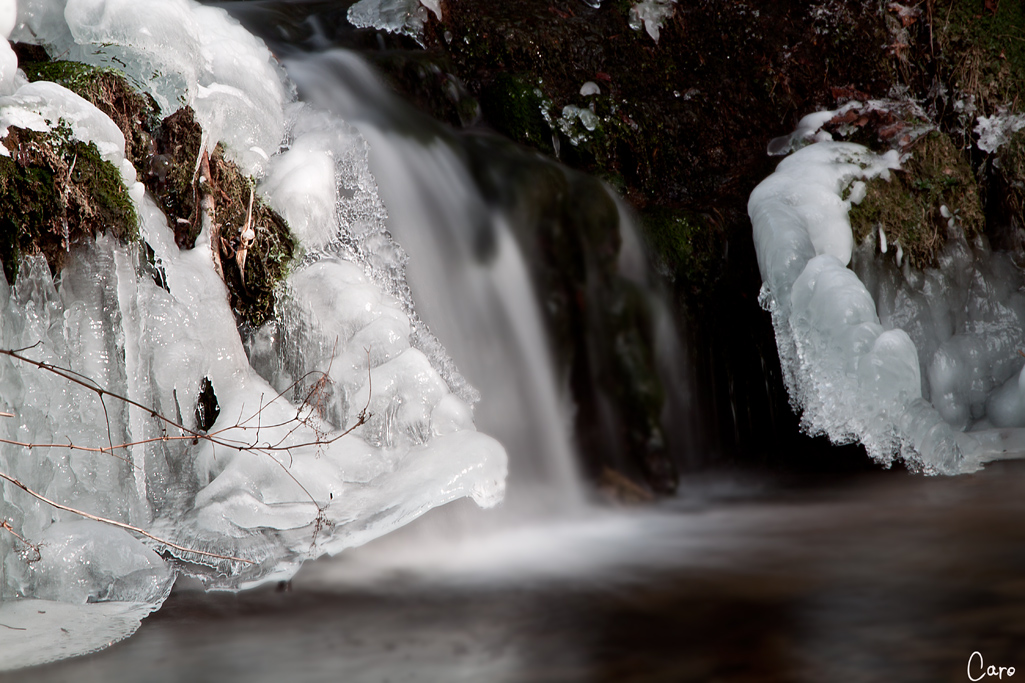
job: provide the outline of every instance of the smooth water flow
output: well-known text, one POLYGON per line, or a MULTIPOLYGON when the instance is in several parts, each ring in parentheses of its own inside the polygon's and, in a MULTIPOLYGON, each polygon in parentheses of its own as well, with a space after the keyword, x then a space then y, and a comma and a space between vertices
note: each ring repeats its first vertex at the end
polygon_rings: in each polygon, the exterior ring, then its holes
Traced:
POLYGON ((458 152, 432 121, 405 109, 356 54, 335 49, 326 53, 286 60, 286 67, 303 100, 341 116, 368 140, 370 165, 388 213, 387 226, 393 237, 411 256, 405 271, 421 316, 457 362, 461 371, 482 396, 474 410, 477 427, 499 439, 511 456, 507 506, 517 515, 580 507, 584 497, 573 451, 570 410, 555 371, 543 318, 523 255, 503 215, 487 205, 458 152))

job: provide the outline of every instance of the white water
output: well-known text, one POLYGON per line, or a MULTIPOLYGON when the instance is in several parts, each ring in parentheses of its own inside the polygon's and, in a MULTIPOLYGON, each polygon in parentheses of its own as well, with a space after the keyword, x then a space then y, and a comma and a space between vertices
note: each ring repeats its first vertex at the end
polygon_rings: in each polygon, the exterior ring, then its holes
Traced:
POLYGON ((463 160, 445 139, 411 118, 402 118, 402 108, 364 62, 353 53, 337 50, 306 58, 286 60, 286 67, 306 100, 338 114, 357 128, 370 144, 369 161, 388 212, 387 225, 391 234, 413 257, 405 270, 421 316, 459 363, 467 378, 483 396, 474 416, 478 427, 499 439, 511 455, 508 504, 520 514, 578 507, 584 499, 571 443, 571 414, 558 386, 543 321, 524 258, 503 216, 486 206, 463 160), (486 258, 476 254, 482 241, 493 245, 486 258))

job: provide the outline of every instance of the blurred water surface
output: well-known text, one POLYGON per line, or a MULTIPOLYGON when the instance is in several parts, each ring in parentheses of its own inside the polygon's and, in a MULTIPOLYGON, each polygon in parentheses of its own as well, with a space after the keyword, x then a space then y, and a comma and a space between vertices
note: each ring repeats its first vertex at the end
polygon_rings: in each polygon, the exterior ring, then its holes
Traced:
POLYGON ((959 478, 926 478, 897 471, 818 481, 710 478, 694 482, 678 499, 652 509, 599 514, 538 529, 521 529, 484 542, 462 542, 425 553, 375 552, 373 545, 343 557, 306 565, 288 589, 213 595, 180 587, 132 638, 97 654, 6 675, 0 681, 568 681, 965 681, 969 656, 978 650, 988 664, 1025 667, 1025 497, 1025 462, 1005 462, 959 478))
MULTIPOLYGON (((612 509, 589 506, 572 461, 568 406, 553 375, 523 260, 506 223, 468 191, 463 159, 440 133, 419 130, 371 79, 356 57, 324 45, 324 53, 284 55, 305 96, 346 116, 368 139, 395 235, 411 254, 410 279, 422 313, 482 395, 477 425, 501 438, 511 452, 510 501, 490 529, 473 528, 486 514, 459 503, 354 552, 306 565, 289 586, 239 593, 204 593, 181 582, 162 609, 145 620, 136 635, 100 653, 0 676, 0 681, 486 681, 965 681, 969 657, 977 650, 988 664, 1025 668, 1025 462, 998 462, 975 474, 956 478, 926 478, 896 470, 817 478, 740 474, 686 475, 676 497, 646 508, 612 509)), ((229 8, 251 17, 302 3, 228 3, 229 8)))

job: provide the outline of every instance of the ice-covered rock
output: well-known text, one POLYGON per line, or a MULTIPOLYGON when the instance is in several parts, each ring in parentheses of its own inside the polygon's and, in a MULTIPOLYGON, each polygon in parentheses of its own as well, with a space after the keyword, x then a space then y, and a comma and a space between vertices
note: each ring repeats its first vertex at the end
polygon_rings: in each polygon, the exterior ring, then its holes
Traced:
POLYGON ((642 0, 632 5, 629 12, 629 24, 633 30, 639 30, 643 27, 650 37, 657 43, 660 36, 660 31, 666 20, 672 17, 675 11, 676 0, 642 0))
MULTIPOLYGON (((762 303, 771 312, 787 386, 807 432, 827 435, 836 443, 861 442, 872 456, 887 464, 897 456, 932 473, 956 473, 974 470, 983 462, 1019 447, 1023 437, 1004 428, 1025 427, 1025 382, 1018 382, 1025 361, 1018 352, 1025 327, 1025 280, 1010 255, 991 251, 983 238, 969 245, 961 232, 957 216, 945 207, 937 207, 946 219, 947 239, 937 256, 937 266, 919 270, 903 262, 901 244, 888 244, 890 227, 881 223, 863 244, 854 245, 847 214, 851 204, 864 198, 864 181, 900 167, 895 150, 879 156, 858 145, 821 140, 792 153, 752 194, 748 205, 763 282, 762 303)), ((802 139, 832 111, 806 117, 795 136, 802 139)))
POLYGON ((240 333, 213 262, 208 219, 194 249, 180 251, 164 216, 138 182, 124 154, 124 138, 113 122, 80 97, 53 83, 25 84, 0 101, 1 123, 49 131, 62 120, 76 137, 96 143, 105 159, 119 166, 139 216, 141 243, 125 244, 105 235, 72 247, 56 282, 41 255, 24 259, 13 287, 0 276, 0 347, 72 372, 83 384, 9 356, 0 356, 0 472, 18 481, 0 485, 0 550, 0 611, 7 625, 36 634, 35 651, 0 649, 0 670, 101 647, 129 633, 166 595, 176 572, 189 573, 213 587, 235 589, 290 577, 304 560, 366 542, 460 496, 490 507, 503 497, 506 466, 504 448, 474 428, 467 387, 452 385, 451 362, 415 314, 403 274, 405 255, 387 234, 363 139, 341 120, 289 100, 291 89, 264 46, 221 12, 182 0, 127 2, 120 0, 24 1, 13 33, 94 63, 118 63, 167 108, 193 103, 210 147, 222 139, 250 173, 265 175, 258 191, 292 223, 303 254, 284 286, 277 318, 260 329, 240 333), (73 619, 110 619, 110 627, 63 650, 53 644, 53 625, 19 606, 41 601, 73 619), (125 609, 88 608, 114 602, 125 609))
POLYGON ((12 34, 12 40, 41 44, 62 58, 125 71, 131 81, 153 95, 164 116, 187 104, 194 108, 210 148, 219 141, 225 143, 229 156, 251 174, 262 175, 269 156, 277 152, 284 132, 283 108, 291 96, 282 72, 265 45, 242 28, 223 9, 196 5, 186 0, 25 0, 19 4, 18 22, 12 34))
POLYGON ((351 6, 347 14, 348 21, 358 28, 372 28, 419 38, 428 19, 428 9, 440 20, 442 16, 440 0, 360 0, 351 6))
MULTIPOLYGON (((9 126, 17 126, 39 132, 50 132, 60 125, 68 126, 75 138, 93 142, 102 158, 120 171, 122 179, 130 193, 140 196, 144 190, 142 184, 138 182, 136 169, 125 159, 125 142, 124 135, 114 122, 91 103, 60 85, 52 82, 39 81, 21 85, 13 94, 0 98, 0 139, 6 137, 9 126)), ((7 157, 8 153, 5 147, 0 146, 0 153, 7 157)))
POLYGON ((845 267, 851 260, 853 240, 848 218, 849 200, 843 200, 844 191, 855 181, 883 176, 900 165, 896 151, 879 156, 851 143, 819 142, 798 151, 780 163, 775 173, 757 187, 748 201, 759 265, 764 282, 760 300, 771 312, 791 400, 802 410, 802 424, 809 433, 827 435, 836 443, 862 442, 873 457, 888 463, 898 454, 930 471, 954 473, 965 467, 959 445, 934 409, 922 405, 920 367, 915 344, 903 329, 883 329, 872 296, 855 273, 845 267))

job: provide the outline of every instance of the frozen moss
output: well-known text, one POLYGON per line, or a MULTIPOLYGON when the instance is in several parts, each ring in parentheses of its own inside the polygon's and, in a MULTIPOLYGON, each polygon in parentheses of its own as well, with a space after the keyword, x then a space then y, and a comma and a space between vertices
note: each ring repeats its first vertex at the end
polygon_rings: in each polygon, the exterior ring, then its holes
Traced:
POLYGON ((61 124, 50 133, 41 133, 11 126, 3 143, 11 156, 0 157, 0 248, 5 276, 10 283, 15 282, 22 255, 38 251, 45 256, 53 272, 59 271, 66 255, 75 242, 107 232, 124 241, 139 240, 138 220, 134 207, 117 169, 101 157, 95 145, 72 138, 70 128, 61 124))
POLYGON ((157 108, 153 100, 134 89, 123 74, 112 69, 96 67, 72 61, 36 61, 19 65, 30 81, 50 81, 60 84, 89 101, 114 121, 125 136, 126 143, 125 156, 137 169, 142 170, 151 153, 150 134, 156 123, 157 108))
POLYGON ((878 178, 869 182, 865 199, 851 209, 850 218, 856 241, 861 241, 882 226, 889 242, 899 244, 914 266, 934 265, 936 253, 945 242, 947 218, 942 215, 940 207, 945 206, 951 214, 955 215, 966 235, 980 234, 985 228, 985 218, 976 181, 968 160, 954 145, 949 136, 937 131, 920 138, 909 150, 912 155, 888 181, 878 178))
MULTIPOLYGON (((133 89, 125 77, 116 71, 72 62, 39 60, 22 65, 31 80, 55 81, 93 103, 119 126, 126 138, 126 154, 165 214, 179 248, 192 249, 201 230, 200 193, 208 190, 213 195, 216 221, 220 229, 220 248, 229 298, 240 326, 259 326, 273 314, 276 291, 286 274, 297 247, 285 221, 261 200, 254 201, 253 220, 257 235, 244 260, 236 258, 240 245, 239 238, 254 181, 225 159, 220 146, 211 158, 211 184, 202 187, 197 172, 203 132, 188 106, 159 121, 153 101, 133 89)), ((21 255, 32 250, 42 250, 55 273, 61 267, 63 256, 75 240, 106 230, 125 240, 138 239, 137 217, 116 169, 100 159, 94 145, 73 141, 65 128, 49 136, 13 129, 6 142, 13 158, 0 159, 0 190, 4 216, 0 221, 0 239, 7 278, 13 282, 21 255)))

